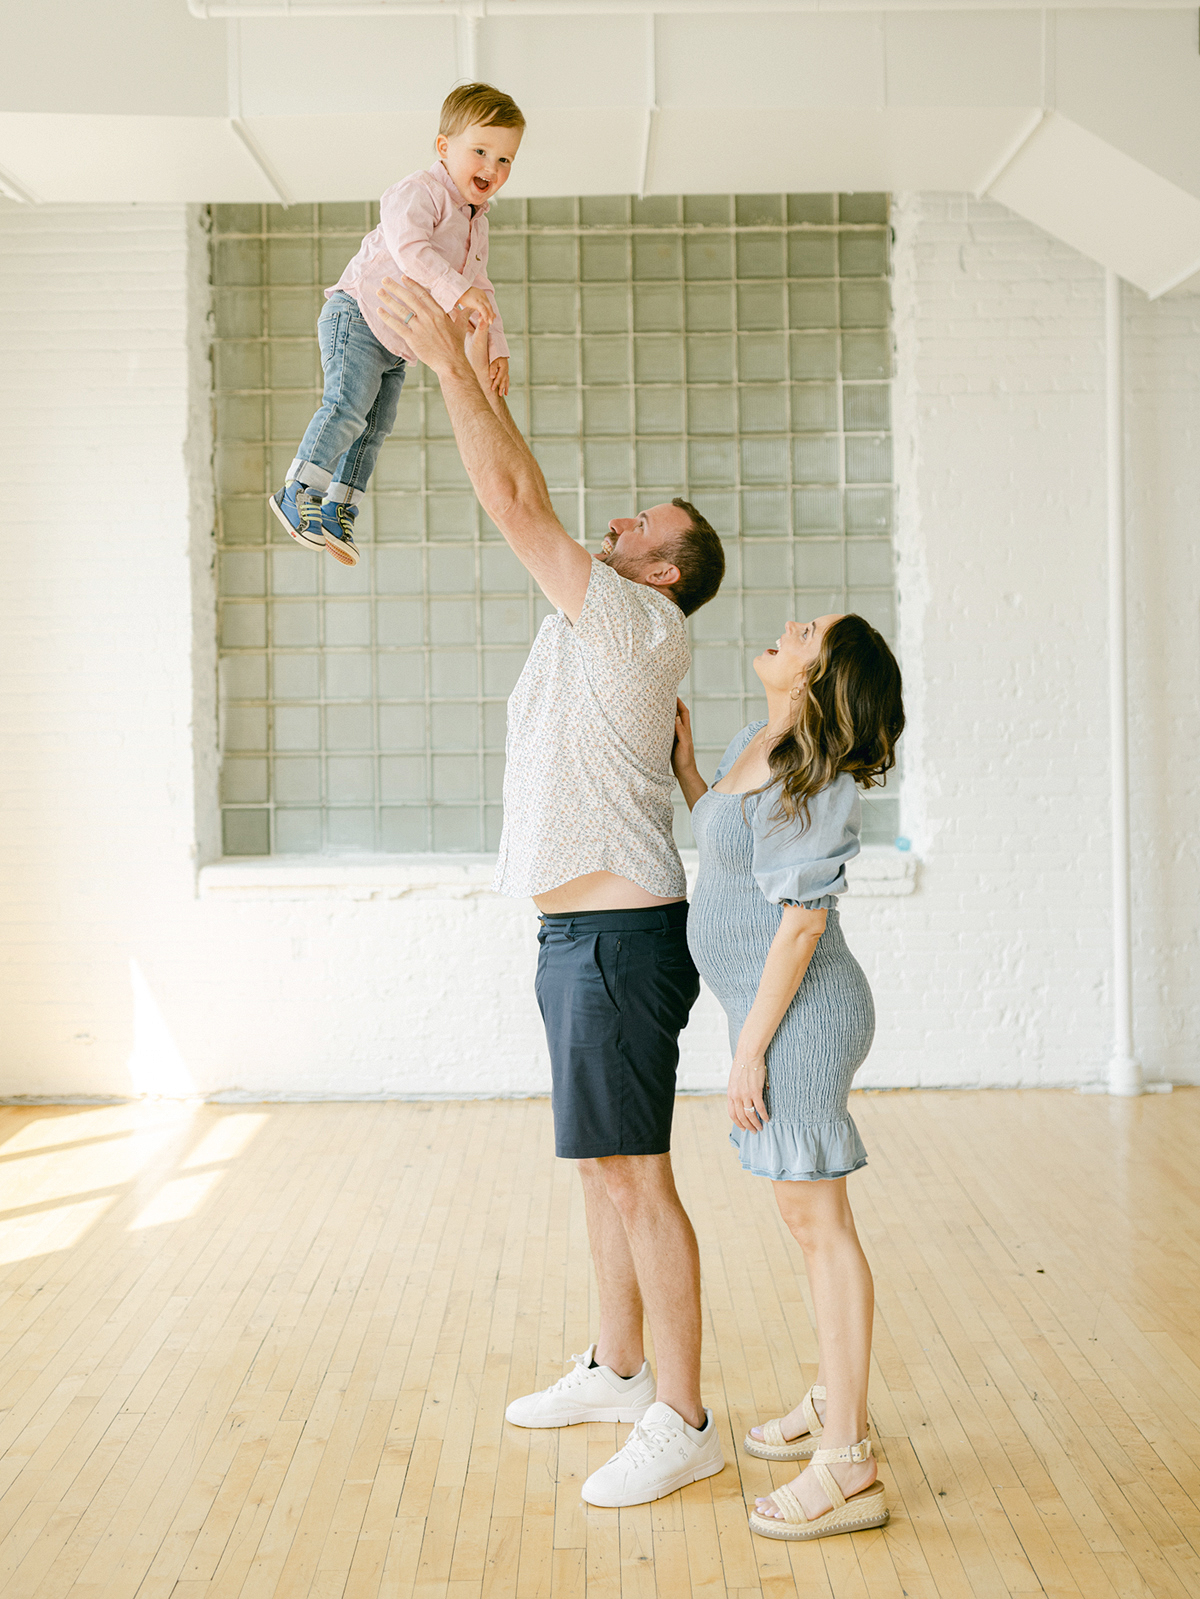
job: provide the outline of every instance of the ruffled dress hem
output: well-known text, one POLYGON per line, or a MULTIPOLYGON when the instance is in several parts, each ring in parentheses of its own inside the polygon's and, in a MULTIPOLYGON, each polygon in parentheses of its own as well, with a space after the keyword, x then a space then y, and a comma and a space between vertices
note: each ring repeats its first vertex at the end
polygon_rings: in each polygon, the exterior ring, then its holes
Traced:
POLYGON ((847 1175, 867 1165, 866 1152, 852 1118, 848 1116, 832 1122, 812 1125, 782 1124, 772 1120, 759 1132, 751 1133, 735 1126, 729 1132, 730 1143, 737 1150, 743 1170, 777 1181, 829 1180, 847 1175))

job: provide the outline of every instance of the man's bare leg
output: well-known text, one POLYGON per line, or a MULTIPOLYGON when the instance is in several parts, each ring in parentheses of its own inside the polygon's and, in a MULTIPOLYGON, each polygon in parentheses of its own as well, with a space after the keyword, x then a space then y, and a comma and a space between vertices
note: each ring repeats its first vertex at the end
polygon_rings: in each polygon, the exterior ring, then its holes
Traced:
POLYGON ((645 1360, 643 1334, 643 1303, 623 1221, 608 1194, 598 1160, 586 1159, 577 1162, 583 1186, 589 1241, 599 1289, 600 1321, 594 1356, 597 1365, 606 1366, 624 1378, 639 1372, 645 1360))
MULTIPOLYGON (((705 1425, 705 1413, 700 1394, 700 1359, 701 1337, 699 1253, 694 1231, 676 1191, 669 1154, 646 1156, 611 1156, 581 1164, 597 1170, 609 1203, 608 1209, 588 1199, 589 1230, 595 1210, 605 1262, 603 1268, 597 1255, 597 1274, 600 1282, 602 1325, 612 1326, 614 1336, 624 1340, 615 1350, 627 1363, 641 1348, 641 1307, 643 1303, 654 1337, 657 1371, 657 1396, 694 1428, 705 1425), (609 1211, 619 1218, 626 1240, 625 1253, 613 1241, 609 1211), (631 1324, 636 1315, 637 1343, 632 1343, 631 1324), (605 1303, 605 1277, 610 1285, 610 1303, 605 1303)), ((629 1369, 601 1359, 598 1347, 596 1359, 625 1375, 629 1369)), ((585 1195, 593 1179, 585 1176, 585 1195)), ((598 1239, 592 1237, 594 1256, 598 1239)))

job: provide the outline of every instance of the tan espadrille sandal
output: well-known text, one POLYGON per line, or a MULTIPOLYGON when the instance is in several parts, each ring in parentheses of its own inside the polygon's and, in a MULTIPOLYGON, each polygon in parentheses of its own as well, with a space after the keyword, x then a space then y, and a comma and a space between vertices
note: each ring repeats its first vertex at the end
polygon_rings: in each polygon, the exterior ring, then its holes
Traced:
POLYGON ((746 1434, 743 1446, 747 1454, 761 1459, 779 1461, 808 1460, 818 1446, 817 1441, 822 1433, 823 1425, 814 1405, 814 1399, 826 1400, 826 1392, 823 1386, 813 1385, 801 1400, 801 1410, 808 1430, 794 1439, 785 1439, 782 1429, 782 1418, 773 1419, 761 1424, 762 1440, 755 1439, 750 1431, 746 1434))
POLYGON ((847 1500, 829 1469, 828 1464, 866 1461, 872 1453, 871 1440, 865 1439, 856 1444, 835 1449, 816 1449, 811 1458, 811 1465, 831 1503, 830 1510, 812 1520, 808 1519, 798 1498, 787 1485, 773 1490, 770 1496, 783 1515, 783 1520, 763 1517, 756 1510, 749 1515, 749 1526, 754 1533, 771 1538, 790 1541, 810 1540, 845 1532, 882 1526, 889 1520, 885 1485, 878 1480, 847 1500))

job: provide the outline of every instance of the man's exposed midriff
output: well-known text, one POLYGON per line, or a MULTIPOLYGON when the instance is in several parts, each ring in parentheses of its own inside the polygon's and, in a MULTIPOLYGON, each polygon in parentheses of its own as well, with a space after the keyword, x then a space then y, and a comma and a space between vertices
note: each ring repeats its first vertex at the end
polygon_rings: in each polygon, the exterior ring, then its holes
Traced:
POLYGON ((664 897, 655 895, 628 879, 608 871, 598 871, 574 878, 547 892, 534 897, 534 903, 539 911, 548 914, 564 914, 574 912, 652 908, 676 903, 687 896, 664 897))

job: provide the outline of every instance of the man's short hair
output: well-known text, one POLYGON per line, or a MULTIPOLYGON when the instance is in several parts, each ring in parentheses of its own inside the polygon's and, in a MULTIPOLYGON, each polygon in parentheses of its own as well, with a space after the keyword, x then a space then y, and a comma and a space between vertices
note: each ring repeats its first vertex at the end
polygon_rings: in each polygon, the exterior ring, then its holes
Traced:
POLYGON ((685 616, 689 616, 714 597, 718 591, 725 572, 725 558, 721 539, 709 523, 695 507, 680 497, 674 497, 670 503, 688 515, 690 527, 654 553, 656 559, 669 560, 680 572, 679 582, 666 589, 685 616))
POLYGON ((439 136, 453 137, 472 125, 525 129, 526 123, 523 114, 510 96, 486 83, 477 82, 456 87, 446 98, 441 109, 439 128, 439 136))

